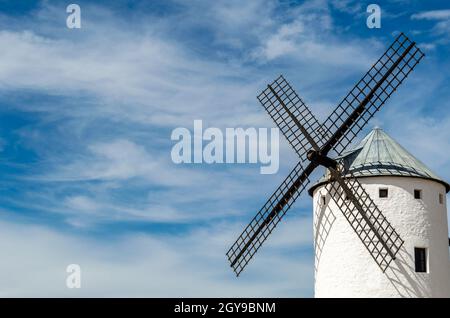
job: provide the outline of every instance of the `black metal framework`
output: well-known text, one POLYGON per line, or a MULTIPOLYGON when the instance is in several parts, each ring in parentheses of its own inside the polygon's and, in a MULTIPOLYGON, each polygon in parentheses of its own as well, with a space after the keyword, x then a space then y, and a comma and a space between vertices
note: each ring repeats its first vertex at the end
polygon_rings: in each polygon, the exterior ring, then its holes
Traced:
POLYGON ((238 276, 274 229, 297 198, 305 189, 310 182, 308 175, 318 166, 312 163, 307 166, 304 171, 301 162, 299 162, 282 183, 247 226, 226 254, 236 275, 238 276))
POLYGON ((269 85, 257 98, 284 135, 301 160, 306 160, 306 151, 311 147, 312 143, 319 142, 324 139, 320 136, 321 126, 310 110, 300 98, 283 76, 279 76, 276 80, 269 85), (312 136, 312 140, 307 137, 312 136))
POLYGON ((332 178, 332 182, 329 183, 329 192, 331 197, 338 207, 373 258, 384 273, 391 261, 395 259, 395 256, 400 249, 404 242, 396 231, 377 206, 370 197, 357 178, 347 171, 345 178, 341 177, 341 173, 331 168, 332 178))
POLYGON ((232 268, 238 276, 309 183, 309 176, 318 165, 325 165, 332 173, 331 191, 337 196, 332 196, 364 245, 384 272, 402 245, 402 239, 367 194, 357 179, 346 171, 337 172, 338 167, 337 162, 327 156, 329 151, 333 150, 340 155, 374 115, 425 55, 402 32, 392 44, 336 108, 322 126, 317 120, 282 75, 272 83, 259 95, 258 99, 300 157, 300 161, 243 231, 227 253, 232 268))
POLYGON ((386 51, 369 70, 347 95, 324 122, 322 127, 331 137, 321 152, 325 155, 332 149, 339 155, 348 147, 362 129, 404 80, 424 56, 420 49, 403 34, 402 32, 386 51))

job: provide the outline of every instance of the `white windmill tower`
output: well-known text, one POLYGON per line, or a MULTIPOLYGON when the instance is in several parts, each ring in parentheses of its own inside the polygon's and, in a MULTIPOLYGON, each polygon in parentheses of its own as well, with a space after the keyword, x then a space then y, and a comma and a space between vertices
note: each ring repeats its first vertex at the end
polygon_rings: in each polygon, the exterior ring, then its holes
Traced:
POLYGON ((341 212, 337 202, 329 198, 334 193, 326 175, 308 191, 313 196, 314 212, 315 273, 315 297, 450 297, 450 272, 448 226, 445 194, 450 190, 450 185, 437 176, 383 131, 376 127, 353 149, 343 154, 342 158, 348 169, 359 182, 398 233, 404 242, 396 255, 396 259, 383 272, 367 254, 366 249, 341 212))
POLYGON ((227 252, 227 256, 231 266, 237 275, 241 273, 298 197, 308 186, 311 174, 321 165, 327 168, 326 179, 313 187, 316 229, 316 296, 449 296, 449 267, 444 194, 449 188, 448 184, 440 179, 380 130, 376 130, 363 141, 364 145, 352 151, 347 149, 362 129, 398 88, 424 56, 420 49, 402 33, 396 39, 355 86, 349 92, 325 121, 321 125, 283 76, 277 77, 258 97, 260 102, 299 156, 299 162, 254 217, 227 252), (377 174, 376 178, 368 177, 368 173, 377 174), (380 162, 385 165, 377 167, 380 162))

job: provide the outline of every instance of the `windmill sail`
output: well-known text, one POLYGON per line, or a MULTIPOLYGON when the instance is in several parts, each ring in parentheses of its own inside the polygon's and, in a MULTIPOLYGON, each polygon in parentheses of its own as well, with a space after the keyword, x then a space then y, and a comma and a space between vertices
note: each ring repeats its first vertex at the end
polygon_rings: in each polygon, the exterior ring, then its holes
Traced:
POLYGON ((333 181, 329 183, 328 188, 331 197, 343 214, 370 254, 383 272, 385 271, 400 249, 404 242, 394 228, 386 218, 354 175, 347 171, 345 179, 341 177, 339 172, 331 169, 333 181))
POLYGON ((332 149, 339 155, 348 147, 357 135, 374 115, 394 92, 424 56, 420 49, 402 33, 401 33, 386 51, 353 88, 335 109, 325 121, 322 127, 327 133, 331 137, 323 148, 323 153, 325 154, 332 149))
POLYGON ((238 276, 274 229, 297 198, 304 190, 310 182, 309 178, 309 174, 316 168, 316 164, 310 163, 304 170, 299 162, 252 220, 247 226, 226 254, 231 265, 237 276, 238 276))
POLYGON ((283 76, 279 76, 276 80, 269 85, 257 98, 299 156, 301 160, 306 160, 306 152, 311 148, 312 143, 319 145, 323 139, 321 134, 322 128, 318 121, 283 76), (312 136, 309 141, 308 136, 312 136))

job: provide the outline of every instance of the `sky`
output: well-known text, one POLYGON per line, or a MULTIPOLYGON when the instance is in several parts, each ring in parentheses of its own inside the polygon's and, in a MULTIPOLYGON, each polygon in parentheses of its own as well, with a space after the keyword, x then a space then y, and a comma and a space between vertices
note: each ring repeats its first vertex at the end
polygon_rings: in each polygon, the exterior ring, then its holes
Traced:
POLYGON ((68 1, 0 0, 0 213, 0 296, 230 297, 313 297, 312 199, 304 193, 238 279, 229 268, 225 253, 241 231, 296 163, 297 157, 285 139, 280 138, 280 168, 278 173, 262 175, 258 164, 173 164, 170 155, 174 142, 169 136, 176 127, 185 127, 192 131, 194 119, 202 119, 204 127, 275 127, 256 99, 260 91, 280 74, 285 76, 319 120, 323 121, 400 32, 405 32, 427 56, 360 135, 361 140, 375 125, 380 127, 445 180, 450 180, 450 159, 447 151, 450 147, 450 53, 450 6, 447 1, 400 0, 375 2, 381 7, 381 29, 369 29, 366 25, 368 1, 219 0, 109 1, 73 1, 81 7, 81 29, 67 29, 66 22, 68 1), (81 289, 66 288, 66 266, 79 263, 81 270, 81 289))

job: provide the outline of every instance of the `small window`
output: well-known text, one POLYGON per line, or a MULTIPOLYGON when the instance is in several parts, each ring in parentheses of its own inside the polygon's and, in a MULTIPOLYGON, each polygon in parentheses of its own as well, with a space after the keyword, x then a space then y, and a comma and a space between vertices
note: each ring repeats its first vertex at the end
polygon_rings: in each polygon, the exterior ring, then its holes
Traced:
POLYGON ((388 189, 386 188, 380 188, 379 191, 379 197, 382 198, 387 198, 388 196, 388 189))
POLYGON ((439 193, 439 203, 442 204, 444 203, 444 197, 442 193, 439 193))
POLYGON ((414 191, 414 198, 417 199, 422 199, 422 190, 416 189, 414 191))
POLYGON ((427 252, 426 248, 421 248, 415 247, 415 271, 418 272, 427 272, 427 252))
POLYGON ((324 195, 321 196, 321 201, 323 205, 326 205, 326 196, 324 195))

